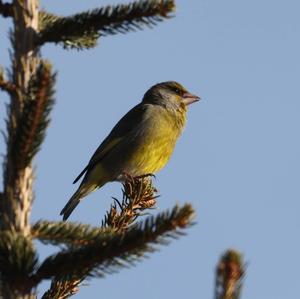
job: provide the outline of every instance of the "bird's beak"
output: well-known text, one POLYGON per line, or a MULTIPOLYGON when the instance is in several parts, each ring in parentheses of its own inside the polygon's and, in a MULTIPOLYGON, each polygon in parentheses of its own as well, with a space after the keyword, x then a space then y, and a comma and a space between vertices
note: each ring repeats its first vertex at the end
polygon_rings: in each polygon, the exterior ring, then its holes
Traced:
POLYGON ((189 105, 200 100, 201 98, 197 96, 187 92, 183 94, 182 99, 183 97, 183 102, 185 105, 189 105))

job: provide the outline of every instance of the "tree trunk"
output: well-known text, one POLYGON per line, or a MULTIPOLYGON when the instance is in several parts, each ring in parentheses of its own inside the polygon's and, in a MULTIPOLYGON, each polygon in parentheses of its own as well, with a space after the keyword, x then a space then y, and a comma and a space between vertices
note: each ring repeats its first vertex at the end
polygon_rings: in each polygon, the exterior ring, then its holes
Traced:
MULTIPOLYGON (((4 181, 3 192, 1 202, 1 229, 15 232, 29 238, 30 228, 30 216, 33 197, 33 169, 31 165, 18 168, 14 160, 13 149, 13 144, 17 125, 17 121, 21 114, 24 104, 27 86, 32 75, 35 74, 39 60, 38 50, 35 44, 38 27, 38 16, 39 0, 15 0, 12 2, 13 8, 13 30, 11 36, 12 45, 13 49, 12 56, 13 63, 11 73, 11 79, 17 88, 16 92, 11 94, 10 103, 8 107, 8 111, 7 130, 8 128, 7 152, 4 170, 4 181)), ((28 287, 25 291, 22 286, 24 281, 16 282, 12 284, 2 281, 1 290, 1 297, 11 299, 32 299, 37 297, 28 287)))
POLYGON ((31 164, 22 169, 16 169, 12 153, 12 146, 18 118, 21 114, 25 99, 25 93, 31 76, 35 73, 39 59, 35 43, 38 26, 38 12, 39 0, 13 0, 13 8, 14 30, 12 34, 12 45, 14 50, 13 55, 12 80, 17 88, 17 92, 11 95, 11 101, 9 111, 7 151, 6 163, 4 173, 4 191, 2 213, 3 229, 14 230, 26 236, 30 230, 30 221, 29 221, 33 196, 33 170, 31 164))

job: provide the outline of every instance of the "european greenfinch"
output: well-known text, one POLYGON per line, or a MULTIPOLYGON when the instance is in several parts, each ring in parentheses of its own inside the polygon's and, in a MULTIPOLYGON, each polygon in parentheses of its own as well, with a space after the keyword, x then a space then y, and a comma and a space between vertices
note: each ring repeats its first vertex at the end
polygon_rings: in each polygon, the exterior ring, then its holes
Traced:
POLYGON ((63 220, 66 220, 79 203, 79 201, 93 191, 101 187, 108 182, 125 180, 125 174, 129 174, 133 177, 141 176, 149 173, 154 174, 166 165, 171 156, 177 140, 185 126, 186 120, 187 106, 199 100, 199 97, 188 92, 180 83, 172 81, 157 84, 151 87, 145 94, 141 102, 129 111, 116 125, 94 153, 88 164, 78 176, 73 183, 75 183, 84 175, 82 182, 77 190, 59 214, 63 215, 63 220))

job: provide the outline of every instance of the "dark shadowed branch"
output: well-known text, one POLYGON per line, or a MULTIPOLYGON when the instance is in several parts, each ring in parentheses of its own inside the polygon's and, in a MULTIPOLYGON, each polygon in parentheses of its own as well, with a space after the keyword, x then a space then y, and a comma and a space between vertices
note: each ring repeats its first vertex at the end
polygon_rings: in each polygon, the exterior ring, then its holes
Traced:
POLYGON ((37 239, 45 244, 73 246, 79 246, 97 242, 103 238, 107 234, 111 234, 112 230, 108 228, 103 228, 93 227, 89 225, 78 223, 67 222, 63 221, 59 222, 39 221, 32 226, 31 234, 33 238, 37 239))
POLYGON ((4 2, 0 0, 0 15, 2 15, 4 17, 12 17, 13 15, 13 8, 12 4, 8 3, 2 3, 4 2))
POLYGON ((0 254, 1 276, 12 289, 16 288, 21 292, 27 291, 28 289, 30 290, 32 286, 31 282, 31 278, 36 268, 38 261, 37 255, 33 246, 32 242, 22 235, 20 234, 8 231, 2 232, 0 234, 0 254))
POLYGON ((40 18, 40 25, 39 44, 43 44, 47 42, 61 43, 66 48, 75 48, 80 49, 93 47, 97 44, 97 40, 100 36, 113 35, 120 33, 126 33, 132 31, 141 30, 146 26, 151 27, 164 20, 171 17, 171 13, 175 11, 175 5, 174 0, 142 0, 128 4, 124 4, 104 7, 66 17, 62 17, 43 12, 40 18))

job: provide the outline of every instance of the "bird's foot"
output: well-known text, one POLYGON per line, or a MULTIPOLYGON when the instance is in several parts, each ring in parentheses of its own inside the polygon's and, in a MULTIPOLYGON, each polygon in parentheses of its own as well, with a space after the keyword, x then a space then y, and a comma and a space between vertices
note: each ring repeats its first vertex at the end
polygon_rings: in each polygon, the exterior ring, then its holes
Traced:
POLYGON ((149 177, 151 178, 152 176, 155 180, 156 178, 156 176, 152 173, 146 173, 148 174, 144 174, 139 176, 133 177, 137 179, 141 179, 149 177))
POLYGON ((128 180, 132 181, 135 180, 139 180, 144 178, 148 178, 148 177, 156 179, 156 177, 153 173, 149 173, 137 176, 134 176, 129 173, 130 172, 123 171, 121 176, 124 180, 124 181, 128 180))
POLYGON ((119 177, 120 180, 123 181, 132 181, 134 180, 134 176, 132 176, 129 172, 125 171, 122 171, 122 173, 119 177))
POLYGON ((153 186, 152 181, 152 177, 156 178, 154 174, 150 173, 145 174, 137 176, 134 176, 129 173, 123 170, 122 175, 122 182, 124 187, 125 193, 132 194, 137 193, 140 195, 141 191, 143 194, 142 190, 146 190, 155 197, 155 194, 159 191, 153 186))

